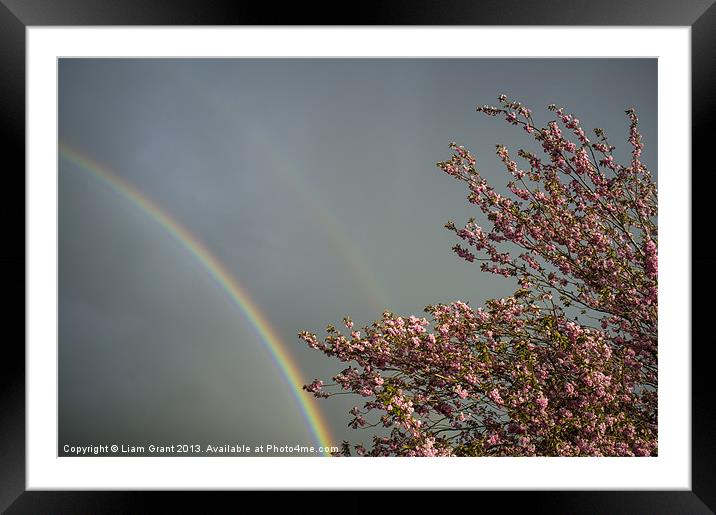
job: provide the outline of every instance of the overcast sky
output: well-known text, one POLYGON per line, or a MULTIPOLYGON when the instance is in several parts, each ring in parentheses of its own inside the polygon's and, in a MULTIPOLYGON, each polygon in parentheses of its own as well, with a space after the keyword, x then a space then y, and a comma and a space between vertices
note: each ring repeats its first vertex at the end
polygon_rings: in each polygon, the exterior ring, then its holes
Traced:
MULTIPOLYGON (((644 161, 656 174, 657 60, 379 59, 61 59, 59 67, 59 140, 97 161, 135 187, 200 239, 247 291, 282 338, 306 379, 329 378, 345 366, 305 347, 295 334, 304 329, 322 334, 325 326, 351 314, 357 325, 373 322, 385 308, 401 314, 421 314, 425 305, 462 299, 478 307, 485 299, 512 293, 513 285, 459 259, 450 249, 457 241, 442 225, 451 218, 459 224, 477 213, 468 206, 462 184, 441 173, 434 164, 450 156, 448 144, 452 139, 476 152, 480 171, 497 187, 509 181, 493 152, 497 142, 515 150, 531 142, 523 131, 475 112, 475 105, 494 102, 501 92, 532 107, 539 124, 546 121, 548 103, 562 104, 589 128, 604 127, 613 143, 623 148, 627 136, 626 107, 637 108, 645 144, 644 161)), ((291 393, 247 319, 200 264, 161 225, 87 171, 61 156, 59 160, 59 444, 213 442, 312 444, 312 438, 291 393)), ((347 429, 348 409, 362 400, 343 396, 318 402, 336 440, 368 440, 371 435, 347 429)))

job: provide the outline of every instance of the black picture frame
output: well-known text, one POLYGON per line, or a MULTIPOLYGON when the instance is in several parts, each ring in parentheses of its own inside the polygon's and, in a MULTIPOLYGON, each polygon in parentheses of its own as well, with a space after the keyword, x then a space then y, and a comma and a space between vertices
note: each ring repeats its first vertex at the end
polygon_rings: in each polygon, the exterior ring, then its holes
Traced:
MULTIPOLYGON (((25 491, 25 283, 25 224, 25 28, 33 26, 136 25, 552 25, 691 26, 692 76, 692 277, 701 279, 692 283, 692 340, 691 345, 692 367, 692 491, 474 492, 482 497, 510 496, 510 505, 527 503, 531 512, 567 513, 713 513, 716 509, 716 433, 709 353, 713 341, 705 327, 711 315, 706 295, 710 288, 708 278, 716 269, 716 260, 701 236, 712 233, 709 223, 711 204, 707 201, 714 182, 709 145, 714 135, 716 56, 716 7, 713 0, 648 1, 644 0, 574 0, 540 1, 498 0, 388 1, 355 3, 341 15, 334 2, 284 3, 278 10, 262 2, 177 0, 0 0, 0 110, 2 114, 5 192, 1 219, 6 239, 13 242, 2 250, 3 275, 16 297, 6 289, 6 322, 20 333, 5 340, 4 354, 0 361, 0 509, 12 513, 118 513, 144 511, 148 502, 160 501, 166 511, 172 503, 205 509, 208 494, 188 497, 186 493, 150 492, 115 492, 25 491)), ((235 493, 212 493, 212 500, 224 501, 235 493)), ((689 99, 672 99, 687 108, 689 99)), ((664 169, 661 173, 685 173, 664 169)))

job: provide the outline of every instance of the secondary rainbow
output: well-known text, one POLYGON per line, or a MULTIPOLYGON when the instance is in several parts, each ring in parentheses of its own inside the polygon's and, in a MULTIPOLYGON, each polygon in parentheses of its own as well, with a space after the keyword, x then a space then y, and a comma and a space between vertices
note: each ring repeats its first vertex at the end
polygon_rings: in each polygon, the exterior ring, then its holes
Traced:
POLYGON ((311 432, 318 445, 325 448, 332 445, 333 440, 327 425, 314 403, 313 399, 299 387, 306 382, 302 380, 297 367, 277 332, 237 280, 228 272, 226 268, 206 247, 201 241, 164 210, 130 184, 115 175, 105 166, 64 143, 59 143, 60 155, 100 180, 132 203, 153 219, 161 226, 195 258, 237 306, 255 330, 290 389, 311 432))
POLYGON ((328 236, 327 240, 347 266, 358 288, 362 290, 376 313, 382 313, 391 303, 389 294, 373 272, 361 250, 349 236, 350 232, 341 224, 338 217, 328 211, 315 197, 301 177, 300 168, 295 166, 272 147, 266 135, 260 127, 252 126, 250 130, 236 125, 236 116, 229 113, 236 112, 227 108, 232 100, 220 95, 214 89, 214 85, 196 75, 182 77, 188 83, 188 89, 195 93, 208 109, 212 109, 212 117, 223 119, 228 126, 236 128, 234 132, 225 133, 225 137, 238 138, 249 144, 262 155, 267 165, 265 170, 276 175, 280 180, 280 184, 291 189, 298 198, 304 210, 328 236))
POLYGON ((281 183, 290 188, 296 194, 305 210, 309 213, 327 235, 334 248, 347 265, 359 288, 363 290, 376 313, 381 313, 391 304, 388 293, 378 280, 366 263, 361 251, 348 236, 349 231, 339 223, 338 218, 329 213, 321 203, 315 201, 310 192, 297 174, 297 169, 278 153, 274 152, 264 138, 252 138, 252 143, 257 147, 263 150, 262 154, 270 165, 268 169, 281 178, 281 183))

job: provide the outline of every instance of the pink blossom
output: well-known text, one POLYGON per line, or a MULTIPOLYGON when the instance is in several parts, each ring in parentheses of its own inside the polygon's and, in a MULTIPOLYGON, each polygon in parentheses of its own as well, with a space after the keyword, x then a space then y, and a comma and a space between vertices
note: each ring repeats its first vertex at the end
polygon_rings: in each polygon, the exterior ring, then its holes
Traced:
POLYGON ((504 401, 500 395, 499 391, 495 388, 488 393, 488 397, 499 406, 503 405, 504 401))

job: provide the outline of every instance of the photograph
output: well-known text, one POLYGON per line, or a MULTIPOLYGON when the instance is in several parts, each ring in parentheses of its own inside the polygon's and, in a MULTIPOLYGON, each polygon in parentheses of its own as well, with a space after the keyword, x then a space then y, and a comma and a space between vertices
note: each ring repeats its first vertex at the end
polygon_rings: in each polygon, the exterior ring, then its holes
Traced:
POLYGON ((659 457, 658 227, 658 121, 659 63, 657 58, 130 58, 61 57, 57 59, 57 457, 146 457, 659 457))
POLYGON ((248 496, 344 492, 358 499, 370 491, 457 492, 542 513, 714 513, 714 405, 711 399, 709 339, 701 334, 710 304, 704 297, 716 262, 706 243, 711 217, 711 156, 716 10, 713 0, 656 3, 572 0, 547 6, 530 0, 364 5, 349 16, 311 3, 270 11, 260 4, 59 0, 0 0, 0 38, 4 43, 0 112, 7 129, 6 223, 24 239, 5 250, 4 263, 23 268, 24 293, 12 320, 23 320, 22 337, 10 337, 0 376, 0 513, 142 513, 160 507, 213 513, 248 496))

